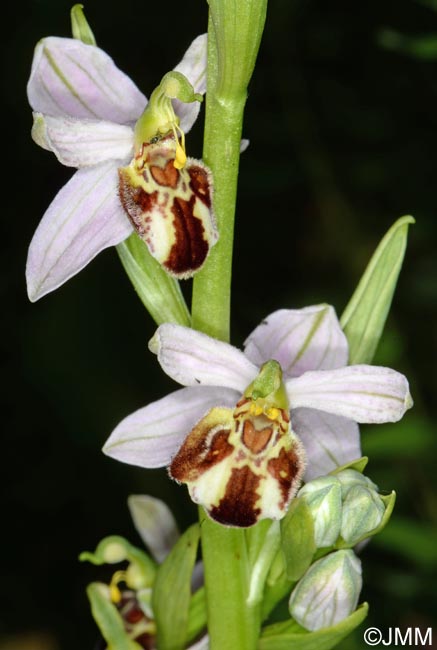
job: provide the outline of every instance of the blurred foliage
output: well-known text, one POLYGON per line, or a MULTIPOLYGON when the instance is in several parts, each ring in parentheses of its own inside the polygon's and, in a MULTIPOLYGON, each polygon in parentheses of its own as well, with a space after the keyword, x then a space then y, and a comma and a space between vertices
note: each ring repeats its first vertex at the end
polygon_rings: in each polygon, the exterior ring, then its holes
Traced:
MULTIPOLYGON (((363 427, 363 452, 370 457, 367 474, 385 491, 396 490, 398 496, 392 523, 362 551, 365 585, 361 599, 370 601, 369 618, 342 649, 361 648, 364 627, 430 626, 436 609, 436 530, 437 524, 435 418, 437 268, 436 264, 437 62, 429 58, 415 58, 381 46, 380 31, 387 28, 410 39, 437 33, 435 2, 373 0, 353 6, 345 0, 277 0, 270 2, 266 29, 248 100, 244 133, 251 145, 242 157, 239 188, 233 304, 233 340, 238 346, 265 315, 280 307, 298 307, 326 300, 341 313, 382 234, 402 213, 415 216, 397 292, 375 363, 390 365, 409 376, 416 406, 399 425, 363 427)), ((58 645, 64 650, 91 649, 97 636, 84 591, 90 580, 108 581, 107 570, 77 563, 78 553, 108 534, 121 534, 140 544, 129 518, 126 500, 130 493, 147 493, 163 498, 172 506, 182 529, 195 520, 196 512, 182 488, 168 480, 165 470, 143 471, 105 458, 99 449, 119 419, 174 387, 147 352, 147 342, 155 330, 124 274, 114 250, 108 250, 62 289, 30 306, 25 295, 24 270, 27 245, 44 210, 71 173, 30 140, 31 116, 24 93, 35 43, 44 35, 68 36, 70 3, 65 0, 25 0, 9 8, 14 15, 2 35, 7 182, 5 196, 1 288, 6 305, 3 311, 5 452, 3 464, 3 581, 0 633, 13 648, 12 635, 36 634, 47 639, 46 650, 58 645)), ((98 42, 147 94, 179 59, 192 38, 206 28, 207 2, 142 3, 95 0, 84 6, 98 42)), ((199 123, 187 140, 190 155, 201 153, 201 127, 199 123)), ((38 642, 26 641, 15 647, 35 650, 38 642)))

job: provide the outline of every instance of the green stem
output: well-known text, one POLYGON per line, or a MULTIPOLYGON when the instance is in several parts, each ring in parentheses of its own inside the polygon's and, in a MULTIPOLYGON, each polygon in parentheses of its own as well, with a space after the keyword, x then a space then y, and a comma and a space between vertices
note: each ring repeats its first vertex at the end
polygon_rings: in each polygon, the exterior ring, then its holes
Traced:
POLYGON ((244 529, 226 528, 217 524, 205 516, 203 509, 199 509, 199 516, 201 527, 202 553, 204 569, 209 640, 209 650, 256 650, 260 631, 260 602, 248 604, 250 576, 250 567, 244 529))
POLYGON ((217 67, 217 53, 211 19, 208 34, 208 88, 206 98, 205 134, 203 154, 204 161, 213 172, 214 184, 214 206, 219 234, 219 240, 212 249, 204 267, 195 277, 193 284, 192 315, 193 327, 221 340, 229 341, 230 333, 230 305, 234 220, 243 115, 246 98, 246 92, 230 97, 216 91, 217 67))
MULTIPOLYGON (((192 315, 193 327, 221 340, 230 341, 230 305, 234 219, 243 115, 246 98, 246 85, 231 93, 221 87, 219 81, 217 44, 212 20, 210 16, 208 36, 208 83, 206 101, 205 136, 203 157, 213 174, 215 188, 214 195, 214 206, 219 234, 219 240, 210 253, 208 260, 201 272, 196 275, 193 284, 192 315)), ((256 650, 260 629, 260 602, 249 603, 251 565, 249 560, 245 531, 241 529, 223 527, 210 520, 200 508, 202 553, 205 576, 205 586, 210 650, 256 650)))

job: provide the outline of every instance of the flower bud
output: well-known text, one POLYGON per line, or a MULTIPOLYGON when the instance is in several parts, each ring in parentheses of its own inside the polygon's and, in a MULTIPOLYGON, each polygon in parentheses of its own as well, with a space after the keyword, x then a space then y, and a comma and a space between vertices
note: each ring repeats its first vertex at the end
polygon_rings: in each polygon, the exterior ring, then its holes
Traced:
POLYGON ((350 615, 356 608, 362 584, 361 569, 361 563, 352 550, 347 549, 333 552, 315 562, 307 571, 298 583, 290 596, 289 609, 291 616, 305 629, 313 631, 332 626, 338 623, 350 615))
POLYGON ((314 523, 314 537, 317 548, 325 548, 334 545, 340 534, 342 520, 341 485, 340 481, 334 476, 326 476, 314 480, 306 484, 298 493, 298 497, 303 499, 309 507, 314 523))
POLYGON ((121 562, 127 559, 130 547, 129 542, 120 536, 108 536, 99 543, 94 553, 86 551, 81 553, 79 557, 80 561, 88 561, 95 565, 108 564, 113 564, 121 562))
POLYGON ((336 475, 342 486, 343 513, 341 525, 341 536, 348 545, 353 545, 364 538, 368 534, 379 526, 384 515, 385 509, 385 505, 378 492, 378 488, 371 480, 354 470, 346 470, 336 475))

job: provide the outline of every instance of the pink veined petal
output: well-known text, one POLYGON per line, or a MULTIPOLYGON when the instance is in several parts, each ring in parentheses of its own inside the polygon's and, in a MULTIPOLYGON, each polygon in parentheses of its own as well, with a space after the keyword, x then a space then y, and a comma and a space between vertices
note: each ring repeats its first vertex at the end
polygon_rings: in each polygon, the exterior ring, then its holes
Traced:
POLYGON ((336 468, 361 457, 360 439, 358 423, 350 419, 307 408, 297 408, 292 411, 292 428, 302 441, 307 457, 307 465, 304 477, 306 482, 327 474, 336 468))
POLYGON ((258 373, 258 369, 245 356, 240 350, 228 344, 186 327, 172 324, 163 324, 157 330, 149 345, 151 351, 157 354, 159 362, 166 373, 180 384, 188 386, 204 385, 229 387, 237 391, 241 394, 258 373))
POLYGON ((57 288, 87 265, 99 252, 108 247, 119 243, 128 237, 133 229, 121 206, 117 192, 118 183, 117 162, 112 162, 77 171, 67 184, 60 190, 43 217, 34 235, 29 248, 26 271, 28 294, 32 302, 57 288))
POLYGON ((161 564, 176 542, 179 537, 179 532, 178 527, 171 511, 167 505, 161 500, 148 495, 130 495, 128 498, 128 505, 136 530, 156 561, 161 564))
POLYGON ((131 127, 110 122, 79 119, 68 117, 57 117, 45 116, 40 113, 34 113, 34 122, 32 130, 32 136, 35 142, 45 149, 52 151, 63 165, 80 168, 94 165, 111 160, 124 160, 129 161, 133 156, 133 131, 131 127))
POLYGON ((286 389, 289 397, 291 410, 298 407, 307 407, 346 417, 362 423, 373 423, 396 422, 403 416, 406 410, 412 406, 412 401, 409 391, 408 380, 401 374, 388 368, 375 366, 361 365, 357 365, 333 370, 307 372, 297 378, 286 380, 286 389))
MULTIPOLYGON (((182 60, 174 69, 182 74, 189 80, 193 87, 195 92, 204 95, 206 91, 207 42, 207 34, 202 34, 193 41, 187 50, 182 60)), ((192 127, 200 111, 200 103, 196 101, 191 103, 184 103, 177 100, 173 100, 174 109, 180 120, 180 126, 183 131, 188 132, 192 127)))
POLYGON ((58 117, 68 116, 98 120, 106 120, 124 124, 136 121, 146 106, 147 100, 129 77, 117 68, 112 59, 100 48, 85 44, 76 39, 49 37, 40 41, 35 49, 31 73, 27 88, 29 102, 34 111, 58 117))
POLYGON ((239 397, 232 389, 191 387, 177 390, 126 417, 113 431, 103 448, 105 454, 119 461, 147 468, 154 468, 168 465, 185 438, 197 422, 214 406, 234 406, 239 397))
POLYGON ((270 359, 276 359, 281 365, 285 376, 296 377, 309 370, 321 370, 338 368, 346 365, 348 358, 348 347, 346 338, 340 327, 334 309, 328 305, 318 305, 296 310, 278 310, 267 317, 252 333, 245 342, 245 353, 251 361, 259 365, 270 359))

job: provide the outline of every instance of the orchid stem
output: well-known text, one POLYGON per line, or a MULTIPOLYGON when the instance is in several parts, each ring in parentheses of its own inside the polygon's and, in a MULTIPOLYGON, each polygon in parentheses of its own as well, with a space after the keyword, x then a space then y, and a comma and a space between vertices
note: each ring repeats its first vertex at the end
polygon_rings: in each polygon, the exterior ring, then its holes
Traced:
MULTIPOLYGON (((220 239, 211 251, 205 267, 196 275, 193 285, 192 313, 193 327, 223 341, 230 341, 230 304, 234 221, 241 136, 246 93, 245 87, 234 93, 221 93, 219 83, 217 45, 213 22, 210 16, 208 35, 208 78, 206 102, 205 135, 203 157, 213 174, 214 182, 214 206, 220 239)), ((200 507, 202 554, 204 566, 208 622, 209 646, 211 650, 256 650, 260 628, 260 609, 257 603, 249 604, 250 570, 245 531, 241 529, 224 527, 210 520, 200 507)))
POLYGON ((214 182, 214 207, 219 235, 219 240, 210 252, 208 259, 204 267, 195 277, 193 283, 192 311, 193 327, 223 341, 230 341, 230 306, 234 220, 243 115, 246 98, 246 93, 232 98, 220 96, 215 90, 217 71, 217 55, 211 18, 208 34, 208 84, 206 98, 205 130, 203 156, 205 162, 212 171, 214 182))

